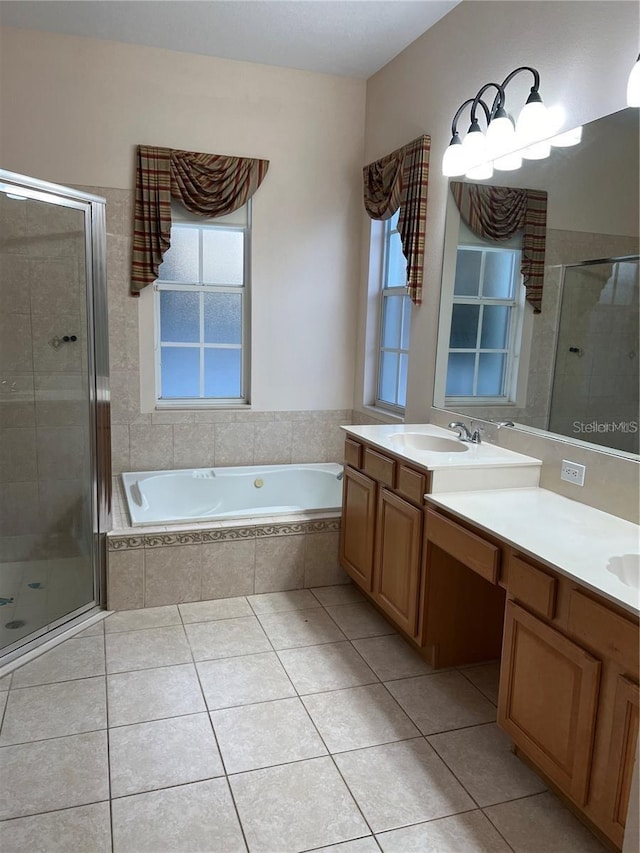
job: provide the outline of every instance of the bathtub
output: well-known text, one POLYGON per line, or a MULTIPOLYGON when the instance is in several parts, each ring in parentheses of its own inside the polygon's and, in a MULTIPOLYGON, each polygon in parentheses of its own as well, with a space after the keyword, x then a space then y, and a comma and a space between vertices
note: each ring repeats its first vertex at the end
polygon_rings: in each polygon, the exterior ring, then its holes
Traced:
POLYGON ((132 472, 121 474, 132 526, 179 524, 224 519, 269 516, 304 511, 336 511, 340 509, 342 494, 342 466, 334 463, 315 463, 192 469, 171 471, 132 472))

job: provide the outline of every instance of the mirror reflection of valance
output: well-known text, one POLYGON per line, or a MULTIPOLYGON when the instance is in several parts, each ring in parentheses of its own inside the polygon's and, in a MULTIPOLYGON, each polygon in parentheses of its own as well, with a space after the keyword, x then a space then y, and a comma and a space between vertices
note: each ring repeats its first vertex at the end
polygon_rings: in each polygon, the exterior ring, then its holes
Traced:
POLYGON ((532 305, 535 314, 541 312, 544 272, 546 233, 547 195, 546 191, 475 184, 454 181, 450 183, 451 191, 464 221, 475 234, 489 240, 499 241, 508 239, 519 230, 523 230, 523 239, 521 268, 526 294, 526 300, 532 305))
POLYGON ((377 220, 388 220, 399 209, 398 231, 401 238, 403 253, 407 261, 407 287, 410 298, 417 305, 421 305, 424 258, 430 136, 422 135, 406 145, 363 168, 365 210, 371 218, 377 220))
POLYGON ((204 217, 216 217, 226 215, 242 207, 260 186, 268 170, 269 161, 256 159, 207 154, 149 146, 137 146, 136 190, 131 285, 132 295, 138 295, 142 289, 156 280, 163 256, 170 247, 171 217, 171 196, 181 202, 188 211, 204 217))

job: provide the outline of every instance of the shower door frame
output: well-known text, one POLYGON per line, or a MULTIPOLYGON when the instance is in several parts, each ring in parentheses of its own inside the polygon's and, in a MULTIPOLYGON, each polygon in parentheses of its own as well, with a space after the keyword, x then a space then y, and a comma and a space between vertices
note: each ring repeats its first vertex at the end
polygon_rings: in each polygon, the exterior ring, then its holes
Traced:
POLYGON ((84 376, 88 393, 90 446, 91 536, 91 558, 93 577, 94 600, 43 626, 15 643, 0 650, 0 673, 3 666, 14 661, 70 628, 85 621, 87 617, 104 609, 106 604, 106 536, 111 520, 111 461, 109 359, 107 314, 105 198, 28 176, 0 169, 0 188, 28 199, 80 210, 84 216, 85 288, 87 331, 87 370, 84 376))

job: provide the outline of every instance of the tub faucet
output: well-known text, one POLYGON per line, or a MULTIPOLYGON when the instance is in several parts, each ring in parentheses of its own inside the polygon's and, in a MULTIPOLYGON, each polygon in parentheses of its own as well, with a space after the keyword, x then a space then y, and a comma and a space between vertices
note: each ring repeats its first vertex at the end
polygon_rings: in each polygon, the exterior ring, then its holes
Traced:
POLYGON ((343 479, 344 475, 344 469, 343 469, 336 475, 336 479, 340 481, 341 480, 343 479))
POLYGON ((472 434, 463 422, 452 422, 448 425, 450 429, 454 429, 458 431, 458 437, 460 441, 477 444, 481 443, 480 429, 476 429, 472 434))

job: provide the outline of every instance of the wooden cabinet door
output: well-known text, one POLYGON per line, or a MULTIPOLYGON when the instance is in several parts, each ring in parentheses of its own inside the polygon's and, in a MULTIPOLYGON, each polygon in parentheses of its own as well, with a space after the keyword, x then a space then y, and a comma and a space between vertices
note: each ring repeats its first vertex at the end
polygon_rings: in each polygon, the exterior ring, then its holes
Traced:
POLYGON ((386 489, 381 489, 378 500, 376 546, 375 550, 373 595, 379 605, 401 629, 413 637, 417 637, 420 578, 420 565, 423 512, 386 489))
POLYGON ((629 803, 632 775, 638 738, 639 716, 639 686, 620 674, 616 681, 614 704, 605 783, 602 787, 605 794, 605 825, 601 827, 617 846, 622 847, 627 811, 629 803))
POLYGON ((567 638, 511 601, 507 605, 500 682, 498 724, 541 770, 579 805, 585 805, 588 791, 600 679, 600 662, 567 638))
POLYGON ((368 477, 346 466, 344 472, 343 504, 340 537, 340 560, 342 565, 356 583, 368 592, 372 590, 373 567, 373 558, 376 506, 375 502, 376 492, 376 483, 368 477))

